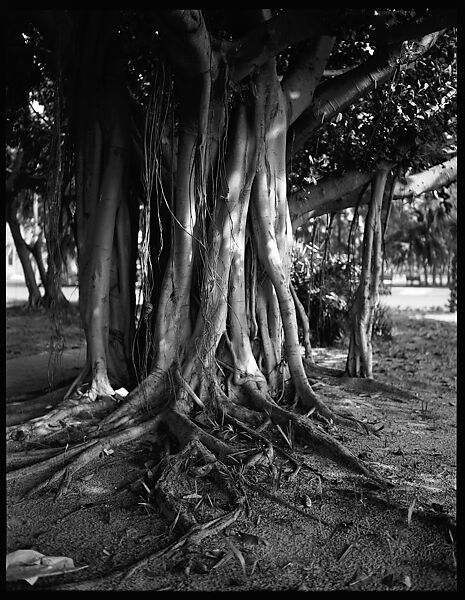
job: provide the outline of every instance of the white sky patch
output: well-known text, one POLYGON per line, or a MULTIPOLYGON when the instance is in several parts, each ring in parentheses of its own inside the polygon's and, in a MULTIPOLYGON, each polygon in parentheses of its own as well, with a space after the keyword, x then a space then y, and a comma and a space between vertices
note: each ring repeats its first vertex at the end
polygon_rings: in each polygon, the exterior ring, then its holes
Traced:
POLYGON ((41 104, 36 100, 32 100, 31 105, 32 109, 39 114, 42 114, 44 111, 44 106, 41 104))

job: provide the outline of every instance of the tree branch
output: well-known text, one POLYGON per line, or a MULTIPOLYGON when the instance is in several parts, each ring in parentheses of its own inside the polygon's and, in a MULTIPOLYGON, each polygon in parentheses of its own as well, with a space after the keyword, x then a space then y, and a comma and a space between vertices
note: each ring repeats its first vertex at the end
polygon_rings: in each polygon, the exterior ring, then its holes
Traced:
MULTIPOLYGON (((392 11, 387 11, 385 15, 374 18, 361 9, 307 10, 290 9, 281 13, 257 27, 238 40, 223 45, 223 50, 230 68, 231 79, 234 84, 238 82, 289 46, 306 39, 322 36, 331 36, 337 33, 343 36, 349 28, 366 27, 371 24, 378 25, 381 19, 383 24, 386 17, 392 16, 392 11)), ((403 25, 389 28, 380 26, 379 43, 385 45, 420 37, 431 32, 451 26, 454 20, 453 11, 439 11, 437 21, 435 21, 436 12, 429 17, 403 25)))
POLYGON ((336 30, 338 22, 342 21, 341 10, 291 10, 282 13, 257 27, 238 40, 224 47, 227 60, 230 67, 231 82, 237 83, 247 76, 256 68, 261 66, 289 46, 303 40, 324 35, 329 35, 336 30))
POLYGON ((210 37, 201 10, 187 9, 185 10, 161 10, 160 15, 166 31, 165 41, 173 66, 184 76, 190 78, 212 70, 213 79, 216 68, 216 60, 212 52, 210 37))
POLYGON ((288 123, 290 124, 295 121, 306 108, 311 104, 315 90, 320 81, 325 67, 335 42, 335 38, 330 36, 322 36, 313 40, 309 41, 306 52, 292 70, 285 77, 282 83, 283 92, 287 99, 288 105, 288 123))
POLYGON ((457 26, 458 17, 458 13, 457 9, 431 9, 431 13, 426 15, 414 22, 410 22, 390 27, 381 27, 375 30, 371 37, 371 41, 377 45, 393 44, 422 37, 428 34, 439 30, 457 26))
MULTIPOLYGON (((360 194, 364 185, 371 180, 372 174, 353 171, 342 177, 334 177, 320 183, 311 193, 298 192, 289 198, 289 204, 292 226, 294 231, 312 219, 327 213, 338 212, 356 206, 358 202, 362 205, 369 203, 370 194, 364 194, 360 199, 360 194)), ((457 179, 457 156, 447 161, 421 172, 396 181, 393 192, 393 199, 398 200, 416 197, 426 192, 448 186, 457 179)))
POLYGON ((436 165, 422 172, 397 180, 394 189, 394 199, 399 199, 416 197, 426 192, 450 185, 457 179, 457 156, 438 165, 436 165))
POLYGON ((429 34, 417 40, 413 47, 404 53, 403 43, 382 47, 375 54, 362 64, 338 76, 324 82, 317 88, 311 106, 305 110, 289 129, 288 133, 287 152, 288 159, 302 147, 314 131, 361 98, 390 79, 398 66, 402 69, 412 68, 418 58, 424 55, 436 42, 438 38, 444 30, 440 30, 429 34))
MULTIPOLYGON (((373 174, 359 171, 350 171, 341 176, 334 176, 322 181, 316 185, 304 190, 300 190, 290 196, 288 201, 291 221, 294 230, 304 224, 310 218, 316 216, 316 212, 330 203, 344 197, 368 182, 371 178, 373 174)), ((326 209, 322 214, 328 212, 326 209)))
POLYGON ((288 136, 288 158, 302 148, 307 140, 315 130, 351 105, 363 96, 388 80, 394 73, 401 54, 401 44, 380 49, 364 63, 338 76, 324 82, 317 89, 314 96, 312 105, 304 111, 289 129, 288 136))

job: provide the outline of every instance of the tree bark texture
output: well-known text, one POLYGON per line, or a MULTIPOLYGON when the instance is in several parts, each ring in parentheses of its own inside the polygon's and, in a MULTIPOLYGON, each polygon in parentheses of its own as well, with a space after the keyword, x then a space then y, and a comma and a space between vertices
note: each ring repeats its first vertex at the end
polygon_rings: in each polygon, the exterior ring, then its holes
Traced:
MULTIPOLYGON (((367 183, 371 176, 354 171, 347 182, 318 186, 315 199, 288 199, 285 171, 289 156, 322 123, 389 78, 399 59, 400 45, 381 46, 367 62, 319 85, 334 42, 334 25, 327 13, 312 24, 316 32, 303 48, 301 59, 281 83, 273 54, 281 49, 288 31, 299 41, 310 34, 285 16, 272 19, 267 11, 251 10, 242 38, 222 46, 213 44, 200 10, 161 10, 161 27, 167 35, 165 47, 171 62, 178 101, 177 144, 162 142, 160 154, 151 157, 165 166, 164 175, 147 200, 159 220, 150 233, 150 264, 160 266, 158 278, 145 301, 143 333, 138 339, 137 356, 143 356, 150 373, 140 389, 155 398, 166 373, 176 372, 183 381, 180 404, 187 411, 194 397, 204 402, 209 387, 226 368, 235 387, 251 386, 273 397, 282 392, 284 378, 289 376, 302 406, 330 415, 313 392, 304 368, 297 324, 296 303, 290 288, 291 250, 295 226, 303 212, 308 214, 367 183), (230 115, 228 86, 243 82, 230 115), (161 205, 170 232, 160 218, 161 205), (171 166, 165 163, 171 147, 171 166), (278 22, 285 29, 275 30, 278 22)), ((133 282, 127 283, 135 243, 126 224, 139 209, 129 204, 127 182, 127 98, 121 84, 125 75, 115 49, 112 25, 104 25, 102 15, 92 19, 81 53, 77 130, 78 166, 78 249, 82 292, 81 307, 85 325, 94 397, 114 394, 115 386, 134 381, 129 358, 134 356, 133 282)), ((380 252, 379 213, 387 170, 374 177, 372 200, 367 220, 363 278, 358 295, 357 347, 362 347, 364 376, 371 376, 368 330, 371 326, 373 308, 369 304, 370 284, 376 297, 380 252)), ((158 123, 155 139, 167 140, 168 125, 158 123)), ((140 390, 136 386, 127 403, 137 404, 140 390)), ((305 340, 307 355, 310 351, 308 331, 305 340)))

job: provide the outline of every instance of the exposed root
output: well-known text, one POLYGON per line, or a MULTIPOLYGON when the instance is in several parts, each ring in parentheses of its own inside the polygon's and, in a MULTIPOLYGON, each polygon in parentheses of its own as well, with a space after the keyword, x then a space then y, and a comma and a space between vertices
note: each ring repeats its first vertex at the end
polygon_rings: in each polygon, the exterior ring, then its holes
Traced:
POLYGON ((46 410, 57 405, 64 400, 64 395, 67 389, 67 385, 37 397, 37 396, 29 394, 23 399, 16 398, 14 402, 7 402, 6 407, 6 426, 11 427, 28 421, 42 414, 46 410))
POLYGON ((348 416, 344 416, 329 409, 323 401, 312 391, 309 384, 308 386, 309 390, 305 389, 299 389, 298 394, 299 402, 303 409, 307 411, 307 415, 315 413, 315 417, 321 417, 324 421, 337 424, 343 426, 348 427, 360 433, 368 433, 369 429, 367 425, 354 418, 348 416))
MULTIPOLYGON (((28 464, 13 469, 9 469, 6 475, 7 481, 15 480, 23 478, 35 478, 40 471, 44 470, 51 471, 56 467, 62 465, 85 450, 97 443, 95 440, 81 444, 79 444, 69 449, 67 447, 59 449, 51 449, 53 456, 47 456, 45 452, 49 453, 51 451, 37 451, 33 454, 34 462, 28 461, 28 464)), ((25 459, 31 456, 26 455, 25 459)))
POLYGON ((44 437, 70 426, 72 417, 87 415, 87 418, 94 418, 97 414, 105 411, 114 405, 115 401, 110 397, 101 398, 98 403, 92 402, 90 398, 84 395, 78 398, 71 398, 62 403, 54 409, 42 416, 30 420, 26 423, 7 427, 7 438, 18 441, 22 441, 31 437, 44 437))
POLYGON ((149 414, 154 415, 158 414, 169 407, 174 402, 173 391, 170 387, 169 382, 170 374, 165 372, 161 373, 157 372, 152 372, 133 390, 115 410, 100 422, 99 427, 100 431, 110 431, 126 425, 138 413, 144 410, 149 414))
POLYGON ((216 535, 237 521, 242 515, 244 510, 242 506, 238 506, 233 510, 221 516, 204 523, 193 525, 189 530, 167 546, 142 558, 131 565, 113 571, 109 576, 68 584, 57 585, 52 588, 55 590, 89 590, 104 583, 109 582, 116 576, 122 575, 122 579, 111 589, 119 589, 137 571, 153 561, 171 558, 178 552, 199 544, 203 540, 211 536, 216 535))
MULTIPOLYGON (((36 449, 29 449, 24 451, 14 452, 9 452, 6 457, 6 466, 7 472, 14 471, 45 460, 58 455, 66 451, 66 446, 64 447, 59 447, 36 449)), ((7 479, 8 481, 8 474, 7 479)))
POLYGON ((217 534, 235 522, 242 514, 244 510, 241 505, 230 512, 206 523, 193 525, 189 530, 176 541, 163 549, 148 556, 140 560, 134 564, 119 585, 128 579, 139 569, 144 566, 149 562, 156 559, 169 557, 179 550, 188 546, 197 545, 205 538, 217 534))
POLYGON ((235 454, 235 449, 202 429, 187 417, 178 412, 174 411, 167 411, 164 416, 164 421, 167 425, 182 447, 192 440, 198 440, 221 460, 225 460, 227 456, 235 454))
MULTIPOLYGON (((182 450, 194 442, 201 444, 205 451, 211 453, 209 463, 215 459, 237 465, 237 449, 209 432, 179 410, 167 407, 173 400, 172 395, 166 399, 166 384, 157 389, 151 388, 155 381, 165 383, 168 378, 158 375, 147 380, 131 394, 128 401, 102 421, 98 430, 88 434, 86 441, 64 451, 51 449, 46 451, 12 458, 14 469, 8 473, 8 480, 22 479, 26 477, 37 478, 37 474, 41 474, 41 481, 33 486, 29 493, 33 493, 53 484, 59 484, 58 496, 66 492, 74 474, 90 461, 105 453, 112 447, 138 438, 163 422, 177 443, 178 449, 182 450), (156 400, 155 408, 142 415, 142 401, 150 383, 151 398, 156 400), (97 440, 104 430, 104 436, 97 440)), ((296 436, 320 455, 331 459, 350 470, 363 475, 382 484, 386 483, 340 443, 306 417, 295 413, 279 405, 259 389, 255 381, 246 381, 240 386, 246 394, 249 406, 242 406, 229 399, 217 385, 215 405, 220 419, 230 423, 266 445, 268 452, 278 451, 298 468, 302 466, 291 454, 275 445, 264 435, 251 427, 258 428, 268 417, 282 434, 292 450, 292 445, 282 432, 291 426, 296 436)), ((70 418, 83 413, 89 413, 93 417, 97 411, 113 406, 114 399, 108 397, 97 404, 87 399, 67 399, 66 407, 62 405, 44 416, 34 419, 25 425, 8 429, 9 438, 24 439, 34 435, 42 436, 49 435, 55 424, 58 434, 71 425, 70 418)), ((164 504, 170 514, 177 513, 176 502, 160 488, 160 495, 165 494, 164 504)), ((178 375, 178 383, 191 400, 195 393, 178 375)), ((182 519, 185 527, 193 525, 187 516, 182 519)), ((196 408, 204 408, 204 403, 197 398, 196 408)), ((253 459, 262 460, 262 453, 253 459)), ((202 414, 209 414, 202 409, 202 414)))
POLYGON ((66 400, 71 397, 74 392, 82 383, 88 376, 91 371, 90 366, 87 361, 86 364, 78 375, 69 387, 63 399, 66 400))
POLYGON ((282 455, 295 465, 295 467, 300 467, 301 465, 299 461, 293 456, 288 452, 279 446, 272 444, 268 438, 260 433, 249 427, 244 423, 240 421, 227 412, 229 410, 229 406, 225 413, 225 420, 233 425, 237 428, 245 432, 250 436, 267 445, 271 445, 271 447, 282 455))
MULTIPOLYGON (((218 385, 213 388, 212 405, 204 407, 193 419, 173 408, 166 408, 161 403, 165 390, 154 393, 160 402, 154 416, 147 417, 133 401, 129 403, 130 409, 120 407, 117 420, 106 419, 106 427, 113 425, 104 437, 97 439, 93 436, 101 435, 101 430, 90 435, 94 438, 70 448, 31 450, 21 456, 13 456, 11 462, 15 469, 7 474, 7 481, 30 478, 35 482, 24 495, 29 496, 52 486, 57 488, 56 499, 68 491, 75 475, 92 460, 103 459, 113 449, 153 431, 163 440, 163 429, 171 441, 174 454, 162 454, 157 465, 153 467, 148 480, 151 488, 150 498, 154 501, 171 524, 169 533, 176 532, 180 537, 162 549, 150 553, 133 564, 117 570, 105 577, 105 581, 114 581, 115 577, 121 576, 114 589, 120 589, 135 572, 152 561, 171 557, 177 552, 199 543, 206 537, 217 534, 240 518, 247 506, 247 496, 243 488, 248 488, 310 518, 318 520, 321 525, 330 525, 292 506, 275 494, 249 480, 245 472, 262 461, 276 470, 273 464, 275 451, 293 464, 294 474, 301 468, 312 469, 297 459, 290 450, 284 449, 269 439, 271 425, 284 431, 291 425, 296 438, 309 446, 316 454, 326 457, 382 486, 388 484, 348 450, 309 419, 280 406, 258 388, 256 382, 248 381, 241 386, 248 400, 248 406, 241 405, 228 398, 218 385), (219 423, 232 425, 236 431, 241 431, 264 446, 263 450, 257 452, 240 463, 237 456, 244 453, 244 446, 234 445, 207 431, 208 427, 215 424, 210 418, 212 407, 216 413, 219 423), (123 424, 125 428, 117 431, 115 427, 123 424), (135 424, 134 419, 144 419, 135 424)), ((73 584, 73 589, 89 589, 102 583, 101 579, 73 584)), ((192 394, 184 387, 186 392, 192 401, 192 394)), ((64 585, 54 589, 69 589, 64 585)), ((201 406, 194 401, 197 410, 201 406)), ((224 435, 232 433, 228 428, 224 435)))
MULTIPOLYGON (((252 387, 248 387, 250 399, 255 409, 260 410, 267 414, 275 424, 286 427, 291 423, 296 435, 301 438, 302 442, 308 444, 317 454, 331 459, 350 470, 363 475, 383 485, 388 483, 373 472, 359 459, 335 439, 313 424, 307 417, 299 415, 279 406, 258 392, 252 387)), ((218 394, 225 405, 230 401, 219 388, 218 394)))
POLYGON ((42 481, 32 486, 25 495, 30 496, 54 484, 59 484, 56 499, 67 492, 71 484, 73 475, 90 462, 100 456, 104 457, 115 447, 136 439, 156 428, 159 422, 159 417, 157 416, 127 430, 110 435, 100 439, 91 441, 76 447, 61 456, 53 457, 44 462, 11 472, 10 478, 20 477, 26 475, 32 475, 43 466, 46 471, 41 477, 42 481), (67 463, 51 474, 49 473, 55 466, 63 461, 67 463))

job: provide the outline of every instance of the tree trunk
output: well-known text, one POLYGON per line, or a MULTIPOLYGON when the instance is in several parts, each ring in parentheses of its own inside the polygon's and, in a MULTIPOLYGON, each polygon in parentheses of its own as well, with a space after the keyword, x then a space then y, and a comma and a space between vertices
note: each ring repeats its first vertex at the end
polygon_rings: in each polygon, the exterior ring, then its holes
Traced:
POLYGON ((449 301, 449 312, 457 312, 457 254, 455 251, 452 256, 450 270, 450 277, 449 286, 450 290, 449 301))
POLYGON ((33 244, 29 244, 28 248, 30 252, 34 258, 38 267, 41 282, 45 289, 46 287, 47 275, 43 259, 42 252, 42 234, 40 234, 33 244))
POLYGON ((348 376, 355 377, 372 378, 372 351, 371 344, 374 310, 379 298, 379 285, 382 263, 382 249, 381 208, 386 181, 389 170, 385 168, 379 168, 374 175, 372 185, 372 197, 365 222, 362 257, 362 268, 359 285, 355 294, 354 302, 350 312, 352 321, 346 370, 348 376))
MULTIPOLYGON (((293 234, 287 197, 286 138, 293 113, 300 111, 305 101, 283 91, 274 58, 261 62, 232 96, 230 72, 221 53, 214 48, 200 10, 160 10, 160 18, 168 31, 166 52, 171 55, 178 97, 166 107, 178 144, 170 143, 172 164, 163 173, 163 140, 166 136, 166 123, 157 118, 145 131, 143 165, 137 165, 136 177, 142 179, 150 167, 158 183, 154 187, 132 184, 133 195, 129 195, 129 113, 124 64, 119 53, 120 34, 101 12, 84 13, 83 37, 79 37, 74 121, 77 164, 76 191, 77 246, 80 281, 80 307, 87 343, 87 365, 75 384, 87 383, 85 392, 72 397, 73 385, 63 405, 21 429, 22 435, 58 433, 63 420, 79 412, 99 418, 99 427, 87 433, 78 455, 45 480, 43 486, 58 483, 60 494, 69 487, 73 473, 109 447, 155 433, 162 443, 172 447, 158 465, 156 492, 165 511, 187 524, 172 494, 162 493, 167 473, 183 479, 190 476, 186 459, 199 460, 196 469, 206 462, 229 488, 239 487, 230 475, 237 469, 236 447, 217 436, 217 424, 232 423, 243 428, 268 418, 281 428, 289 428, 318 453, 368 477, 378 478, 367 466, 309 418, 313 412, 318 419, 367 431, 357 420, 335 413, 314 393, 306 371, 299 336, 297 316, 301 308, 290 288, 291 255, 293 234), (154 229, 144 232, 141 267, 153 281, 144 286, 144 305, 139 316, 135 309, 136 238, 132 234, 143 203, 143 217, 154 229), (136 325, 149 351, 140 353, 142 371, 132 372, 134 332, 136 325), (281 402, 288 390, 305 414, 297 414, 281 402), (117 385, 131 390, 122 400, 117 385), (225 477, 223 472, 234 458, 234 469, 225 477), (169 235, 164 234, 165 218, 169 220, 169 235), (155 146, 148 153, 150 135, 155 146)), ((349 374, 372 377, 370 336, 381 268, 381 204, 388 168, 376 171, 364 236, 363 267, 348 363, 349 374)), ((319 56, 318 73, 324 68, 324 54, 333 41, 313 45, 319 56)), ((271 16, 265 11, 250 11, 259 23, 271 16)), ((311 351, 306 321, 303 317, 307 356, 311 351)), ((367 87, 373 84, 368 73, 363 73, 367 87)), ((350 100, 348 91, 342 90, 344 104, 350 100)), ((233 498, 242 503, 242 492, 233 498)))
POLYGON ((112 24, 105 23, 99 33, 102 39, 92 38, 95 48, 95 56, 89 56, 89 47, 83 47, 83 54, 89 62, 83 60, 77 122, 78 127, 77 224, 77 240, 80 289, 80 310, 87 341, 87 368, 93 373, 89 395, 94 398, 114 394, 114 385, 129 387, 134 379, 132 368, 132 347, 134 331, 134 313, 135 257, 133 249, 132 222, 134 217, 138 220, 138 209, 129 207, 128 178, 128 115, 127 92, 124 83, 124 65, 118 53, 116 42, 111 42, 108 50, 105 46, 112 24), (106 62, 100 59, 107 53, 106 62))
POLYGON ((41 295, 32 266, 30 258, 30 253, 27 245, 22 236, 19 222, 16 215, 16 202, 13 198, 8 204, 7 209, 7 221, 10 228, 17 253, 21 263, 24 275, 25 281, 29 296, 28 301, 28 306, 32 308, 39 306, 41 303, 41 295))

